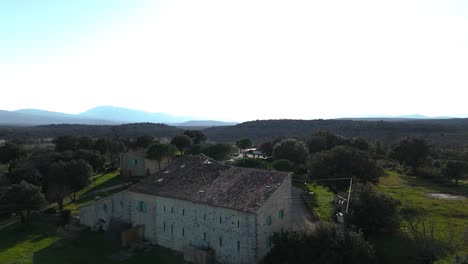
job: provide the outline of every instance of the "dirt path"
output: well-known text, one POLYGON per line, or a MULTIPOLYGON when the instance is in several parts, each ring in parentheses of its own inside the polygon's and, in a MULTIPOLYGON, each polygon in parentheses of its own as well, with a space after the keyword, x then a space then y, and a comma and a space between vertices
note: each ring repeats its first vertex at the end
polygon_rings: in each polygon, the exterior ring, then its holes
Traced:
POLYGON ((303 190, 299 188, 293 187, 292 190, 292 229, 295 231, 312 231, 315 229, 317 222, 314 222, 312 215, 307 207, 303 201, 301 197, 303 190))

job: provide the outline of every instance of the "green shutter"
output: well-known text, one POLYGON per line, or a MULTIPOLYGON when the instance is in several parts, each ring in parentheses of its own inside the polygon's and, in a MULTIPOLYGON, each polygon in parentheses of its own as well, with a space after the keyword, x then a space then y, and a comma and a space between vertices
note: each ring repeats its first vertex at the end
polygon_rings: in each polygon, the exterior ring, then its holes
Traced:
POLYGON ((269 236, 266 240, 266 246, 268 249, 271 245, 271 240, 269 236))
POLYGON ((267 216, 266 223, 267 225, 271 225, 271 216, 267 216))

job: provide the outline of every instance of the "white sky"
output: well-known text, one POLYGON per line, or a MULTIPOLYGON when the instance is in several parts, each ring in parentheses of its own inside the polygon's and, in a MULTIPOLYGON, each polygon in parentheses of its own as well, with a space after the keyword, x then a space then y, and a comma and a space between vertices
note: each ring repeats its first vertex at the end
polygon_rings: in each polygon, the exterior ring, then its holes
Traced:
POLYGON ((72 113, 78 113, 99 105, 111 105, 209 119, 245 121, 254 119, 297 118, 303 119, 377 115, 423 114, 431 116, 468 116, 466 105, 468 90, 468 6, 459 1, 417 1, 405 0, 381 1, 372 0, 340 1, 218 1, 162 1, 155 4, 147 4, 136 13, 116 19, 66 35, 67 41, 44 50, 40 49, 30 57, 22 56, 0 60, 0 109, 37 108, 72 113))

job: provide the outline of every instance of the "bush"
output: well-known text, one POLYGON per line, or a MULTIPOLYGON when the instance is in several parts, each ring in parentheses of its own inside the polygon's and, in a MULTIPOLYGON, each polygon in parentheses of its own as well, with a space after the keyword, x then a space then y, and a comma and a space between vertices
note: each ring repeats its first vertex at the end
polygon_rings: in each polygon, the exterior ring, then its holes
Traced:
POLYGON ((296 170, 294 162, 291 161, 286 159, 280 159, 273 162, 272 167, 276 170, 281 171, 292 172, 296 171, 296 170))
POLYGON ((264 161, 259 159, 249 158, 242 158, 244 159, 239 159, 235 160, 233 164, 234 166, 250 168, 265 169, 269 169, 270 167, 268 163, 264 161))
MULTIPOLYGON (((348 214, 346 218, 348 226, 349 225, 355 226, 363 230, 366 235, 370 234, 395 231, 399 226, 399 222, 398 207, 401 203, 397 200, 382 192, 378 192, 374 186, 370 184, 358 184, 353 186, 353 190, 351 194, 350 204, 348 214)), ((342 208, 341 211, 345 211, 342 208)))
POLYGON ((361 233, 354 232, 342 226, 324 222, 318 226, 313 234, 308 234, 291 232, 276 234, 273 237, 273 241, 274 247, 264 259, 262 263, 267 264, 280 264, 289 263, 293 264, 318 263, 338 264, 347 263, 352 264, 357 263, 361 264, 374 263, 376 262, 373 248, 364 238, 361 233))

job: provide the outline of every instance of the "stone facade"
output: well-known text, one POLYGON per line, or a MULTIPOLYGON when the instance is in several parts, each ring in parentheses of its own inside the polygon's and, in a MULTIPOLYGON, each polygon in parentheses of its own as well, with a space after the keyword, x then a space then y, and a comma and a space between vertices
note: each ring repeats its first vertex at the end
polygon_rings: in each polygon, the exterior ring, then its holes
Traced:
MULTIPOLYGON (((133 152, 121 153, 120 160, 121 176, 147 176, 152 175, 159 171, 159 164, 157 160, 146 159, 144 151, 137 151, 133 152)), ((163 168, 167 161, 161 161, 161 168, 163 168)))

